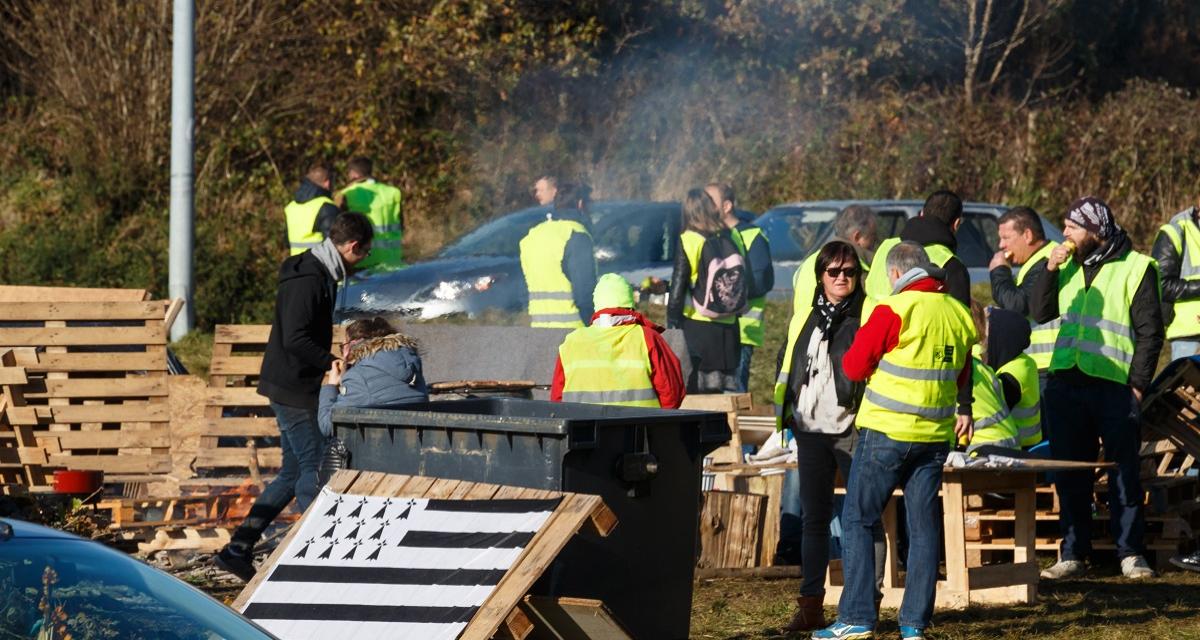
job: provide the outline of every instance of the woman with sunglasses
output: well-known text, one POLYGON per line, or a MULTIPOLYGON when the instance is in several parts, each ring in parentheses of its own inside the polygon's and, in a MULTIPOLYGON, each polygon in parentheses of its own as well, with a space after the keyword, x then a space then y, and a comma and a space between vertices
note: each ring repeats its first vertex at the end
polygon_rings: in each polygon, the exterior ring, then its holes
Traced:
MULTIPOLYGON (((815 262, 818 285, 809 306, 797 300, 786 343, 781 353, 779 381, 787 384, 776 410, 781 426, 791 432, 796 441, 803 534, 800 553, 803 571, 798 610, 786 631, 793 632, 823 628, 826 623, 823 612, 824 588, 829 558, 830 523, 833 515, 835 477, 839 470, 844 478, 849 476, 852 447, 856 438, 854 420, 865 386, 848 380, 841 366, 842 357, 849 348, 860 325, 864 297, 861 266, 853 245, 833 240, 822 247, 815 262)), ((877 532, 876 545, 883 546, 882 529, 877 532)), ((796 500, 794 496, 784 496, 784 500, 796 500)))

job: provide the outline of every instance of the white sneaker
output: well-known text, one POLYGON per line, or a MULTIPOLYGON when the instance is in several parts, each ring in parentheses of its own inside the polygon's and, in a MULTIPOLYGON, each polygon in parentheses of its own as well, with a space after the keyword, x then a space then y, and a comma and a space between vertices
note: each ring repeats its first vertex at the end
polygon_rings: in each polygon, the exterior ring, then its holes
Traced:
POLYGON ((1150 568, 1143 556, 1138 555, 1124 557, 1121 561, 1121 570, 1123 575, 1127 578, 1136 579, 1151 578, 1156 577, 1156 573, 1150 568))
POLYGON ((1085 566, 1083 562, 1075 560, 1063 560, 1044 570, 1040 574, 1041 579, 1054 580, 1062 579, 1082 575, 1085 571, 1085 566))

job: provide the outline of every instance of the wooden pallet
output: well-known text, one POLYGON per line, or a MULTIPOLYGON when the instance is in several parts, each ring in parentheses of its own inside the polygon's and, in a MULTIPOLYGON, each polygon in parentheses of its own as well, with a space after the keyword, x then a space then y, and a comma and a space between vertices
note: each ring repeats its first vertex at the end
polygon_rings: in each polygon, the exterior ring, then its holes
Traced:
MULTIPOLYGON (((459 640, 486 640, 490 638, 527 638, 537 624, 518 607, 532 586, 573 536, 585 526, 598 535, 607 536, 617 524, 616 517, 598 496, 540 490, 434 478, 346 470, 336 473, 327 486, 335 492, 380 497, 425 498, 468 500, 563 498, 558 507, 533 537, 460 635, 459 640)), ((259 585, 266 580, 272 567, 278 563, 302 525, 294 527, 233 603, 232 607, 242 612, 259 585)), ((311 512, 301 519, 310 518, 311 512)))
POLYGON ((0 305, 0 345, 13 348, 10 367, 22 368, 26 379, 20 386, 24 404, 19 407, 11 396, 6 416, 9 428, 32 428, 39 447, 46 449, 46 466, 86 470, 103 470, 109 482, 148 482, 171 472, 165 321, 168 307, 166 301, 142 302, 34 302, 0 305))
MULTIPOLYGON (((178 470, 178 474, 190 476, 180 484, 185 487, 203 487, 239 485, 248 477, 261 486, 282 464, 282 453, 278 443, 279 431, 267 399, 255 391, 270 330, 270 325, 218 325, 215 329, 211 364, 204 404, 204 417, 196 433, 180 434, 181 438, 195 434, 199 438, 194 442, 178 441, 178 447, 195 453, 189 458, 185 457, 182 462, 187 468, 178 470)), ((333 354, 339 357, 345 329, 337 325, 334 329, 333 354)))
POLYGON ((95 288, 8 285, 0 285, 0 303, 80 302, 138 302, 150 300, 149 293, 144 289, 95 288))

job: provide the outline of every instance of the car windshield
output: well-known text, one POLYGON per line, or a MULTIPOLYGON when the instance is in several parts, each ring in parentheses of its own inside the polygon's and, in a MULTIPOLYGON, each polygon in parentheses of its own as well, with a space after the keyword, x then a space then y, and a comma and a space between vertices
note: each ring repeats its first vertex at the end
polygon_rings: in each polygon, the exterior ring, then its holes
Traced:
POLYGON ((777 261, 800 261, 818 248, 822 242, 832 234, 832 226, 837 213, 837 209, 825 208, 778 207, 767 212, 758 222, 768 237, 770 243, 772 258, 777 261))
POLYGON ((519 211, 494 219, 467 233, 440 252, 438 257, 447 258, 456 258, 476 256, 504 256, 515 257, 519 255, 519 243, 533 226, 546 219, 548 207, 538 207, 519 211))
POLYGON ((596 260, 601 269, 639 268, 671 261, 672 248, 679 224, 680 210, 678 203, 647 203, 643 205, 632 205, 608 208, 602 215, 593 215, 596 221, 593 237, 596 260))
POLYGON ((270 640, 271 636, 215 601, 184 583, 96 543, 58 539, 20 538, 0 542, 0 640, 38 640, 68 638, 75 640, 270 640))

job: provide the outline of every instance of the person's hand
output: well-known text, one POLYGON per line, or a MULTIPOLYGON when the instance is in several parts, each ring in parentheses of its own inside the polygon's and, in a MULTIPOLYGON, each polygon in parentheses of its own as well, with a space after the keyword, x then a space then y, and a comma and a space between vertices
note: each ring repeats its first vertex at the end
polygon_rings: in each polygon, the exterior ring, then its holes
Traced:
POLYGON ((1143 392, 1136 388, 1131 388, 1134 397, 1136 401, 1140 404, 1143 398, 1143 392))
POLYGON ((339 385, 345 370, 345 361, 340 359, 335 359, 326 375, 326 384, 335 385, 339 385))
POLYGON ((1060 244, 1053 249, 1050 254, 1047 261, 1047 270, 1052 271, 1057 271, 1059 266, 1067 262, 1070 258, 1074 250, 1073 246, 1065 244, 1060 244))
POLYGON ((995 253, 988 266, 989 271, 1001 267, 1012 267, 1008 257, 1008 252, 1002 250, 995 253))
POLYGON ((973 429, 974 421, 971 415, 958 414, 956 418, 955 431, 956 438, 963 439, 969 442, 973 436, 973 429))

